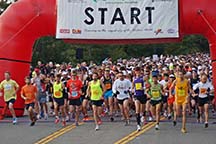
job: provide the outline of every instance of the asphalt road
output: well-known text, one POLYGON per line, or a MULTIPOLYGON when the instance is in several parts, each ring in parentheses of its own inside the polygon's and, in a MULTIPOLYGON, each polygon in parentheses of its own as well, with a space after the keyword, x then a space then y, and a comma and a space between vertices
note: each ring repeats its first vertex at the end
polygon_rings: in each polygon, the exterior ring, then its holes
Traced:
POLYGON ((148 125, 144 126, 142 132, 136 132, 136 125, 135 118, 132 118, 130 126, 124 126, 124 122, 122 122, 118 116, 113 123, 109 121, 108 117, 103 117, 103 123, 101 126, 99 131, 94 130, 95 126, 93 121, 82 123, 77 127, 73 125, 73 122, 67 123, 67 125, 64 129, 59 123, 58 125, 54 124, 54 119, 55 118, 51 117, 47 120, 39 120, 34 127, 30 127, 28 117, 26 116, 19 118, 19 123, 16 125, 12 125, 10 117, 0 121, 0 144, 43 144, 47 143, 52 144, 92 144, 118 144, 122 143, 137 144, 202 144, 216 144, 215 136, 216 128, 215 121, 215 116, 211 115, 209 124, 209 128, 204 128, 204 124, 200 124, 196 123, 196 119, 193 117, 188 119, 187 127, 188 133, 182 134, 180 130, 181 126, 180 119, 176 127, 173 127, 172 122, 165 119, 164 118, 160 124, 160 130, 156 131, 154 128, 154 123, 149 123, 148 125))

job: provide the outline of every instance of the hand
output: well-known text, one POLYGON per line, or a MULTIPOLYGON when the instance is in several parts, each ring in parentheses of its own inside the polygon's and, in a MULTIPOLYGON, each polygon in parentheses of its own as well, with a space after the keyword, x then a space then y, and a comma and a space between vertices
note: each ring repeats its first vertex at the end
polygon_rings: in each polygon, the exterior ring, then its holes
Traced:
POLYGON ((101 96, 100 100, 104 100, 104 98, 105 97, 101 96))
POLYGON ((173 94, 172 96, 170 93, 169 98, 173 98, 173 94))

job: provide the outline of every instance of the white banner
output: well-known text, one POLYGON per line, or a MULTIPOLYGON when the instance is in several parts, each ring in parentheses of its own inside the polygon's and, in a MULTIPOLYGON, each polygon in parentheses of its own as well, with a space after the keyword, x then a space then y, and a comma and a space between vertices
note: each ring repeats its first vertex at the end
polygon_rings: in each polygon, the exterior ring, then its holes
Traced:
POLYGON ((178 4, 178 0, 57 0, 57 27, 56 38, 67 39, 141 39, 164 38, 179 38, 178 4))

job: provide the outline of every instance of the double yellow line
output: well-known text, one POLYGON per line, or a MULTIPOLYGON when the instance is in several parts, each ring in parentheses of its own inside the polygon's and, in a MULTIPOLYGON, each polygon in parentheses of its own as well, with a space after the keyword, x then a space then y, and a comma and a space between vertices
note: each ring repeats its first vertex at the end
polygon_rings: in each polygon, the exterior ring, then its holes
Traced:
MULTIPOLYGON (((151 122, 147 124, 148 125, 143 126, 141 131, 137 132, 139 131, 135 131, 131 133, 123 138, 114 143, 115 144, 125 144, 131 141, 137 137, 150 129, 156 125, 156 122, 151 122)), ((165 119, 166 118, 161 118, 161 120, 165 119)))
MULTIPOLYGON (((77 127, 74 125, 68 125, 70 126, 66 126, 66 127, 59 130, 44 138, 35 143, 36 144, 46 144, 51 141, 55 139, 56 138, 57 138, 65 133, 66 133, 71 130, 77 127)), ((80 123, 81 126, 83 123, 80 123)))

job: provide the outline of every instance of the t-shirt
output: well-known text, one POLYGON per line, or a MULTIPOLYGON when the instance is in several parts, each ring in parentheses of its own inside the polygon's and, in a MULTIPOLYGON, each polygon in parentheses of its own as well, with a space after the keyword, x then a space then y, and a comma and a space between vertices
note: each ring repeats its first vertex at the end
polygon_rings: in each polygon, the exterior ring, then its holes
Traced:
POLYGON ((22 87, 21 91, 21 95, 22 95, 28 99, 25 100, 25 104, 29 104, 35 102, 35 101, 37 90, 36 86, 32 85, 26 85, 22 87))
POLYGON ((132 87, 132 83, 127 79, 122 80, 119 79, 115 80, 115 82, 114 82, 112 90, 113 90, 113 93, 116 93, 118 90, 119 94, 117 94, 117 99, 122 100, 126 98, 127 98, 131 97, 129 96, 129 92, 128 92, 131 88, 132 87))
POLYGON ((6 102, 12 99, 16 99, 16 95, 17 94, 13 95, 16 91, 16 90, 19 86, 16 82, 16 81, 10 79, 9 81, 5 80, 2 81, 0 85, 0 89, 3 89, 4 93, 4 99, 6 102))
POLYGON ((83 85, 82 86, 82 81, 78 79, 74 80, 71 79, 67 81, 67 85, 66 85, 69 90, 69 94, 68 98, 71 99, 76 99, 80 98, 81 94, 80 92, 83 85))
POLYGON ((198 83, 193 86, 193 90, 199 89, 199 95, 197 95, 201 98, 205 98, 209 95, 205 94, 210 90, 213 90, 214 89, 213 85, 209 82, 204 83, 200 82, 198 83))

